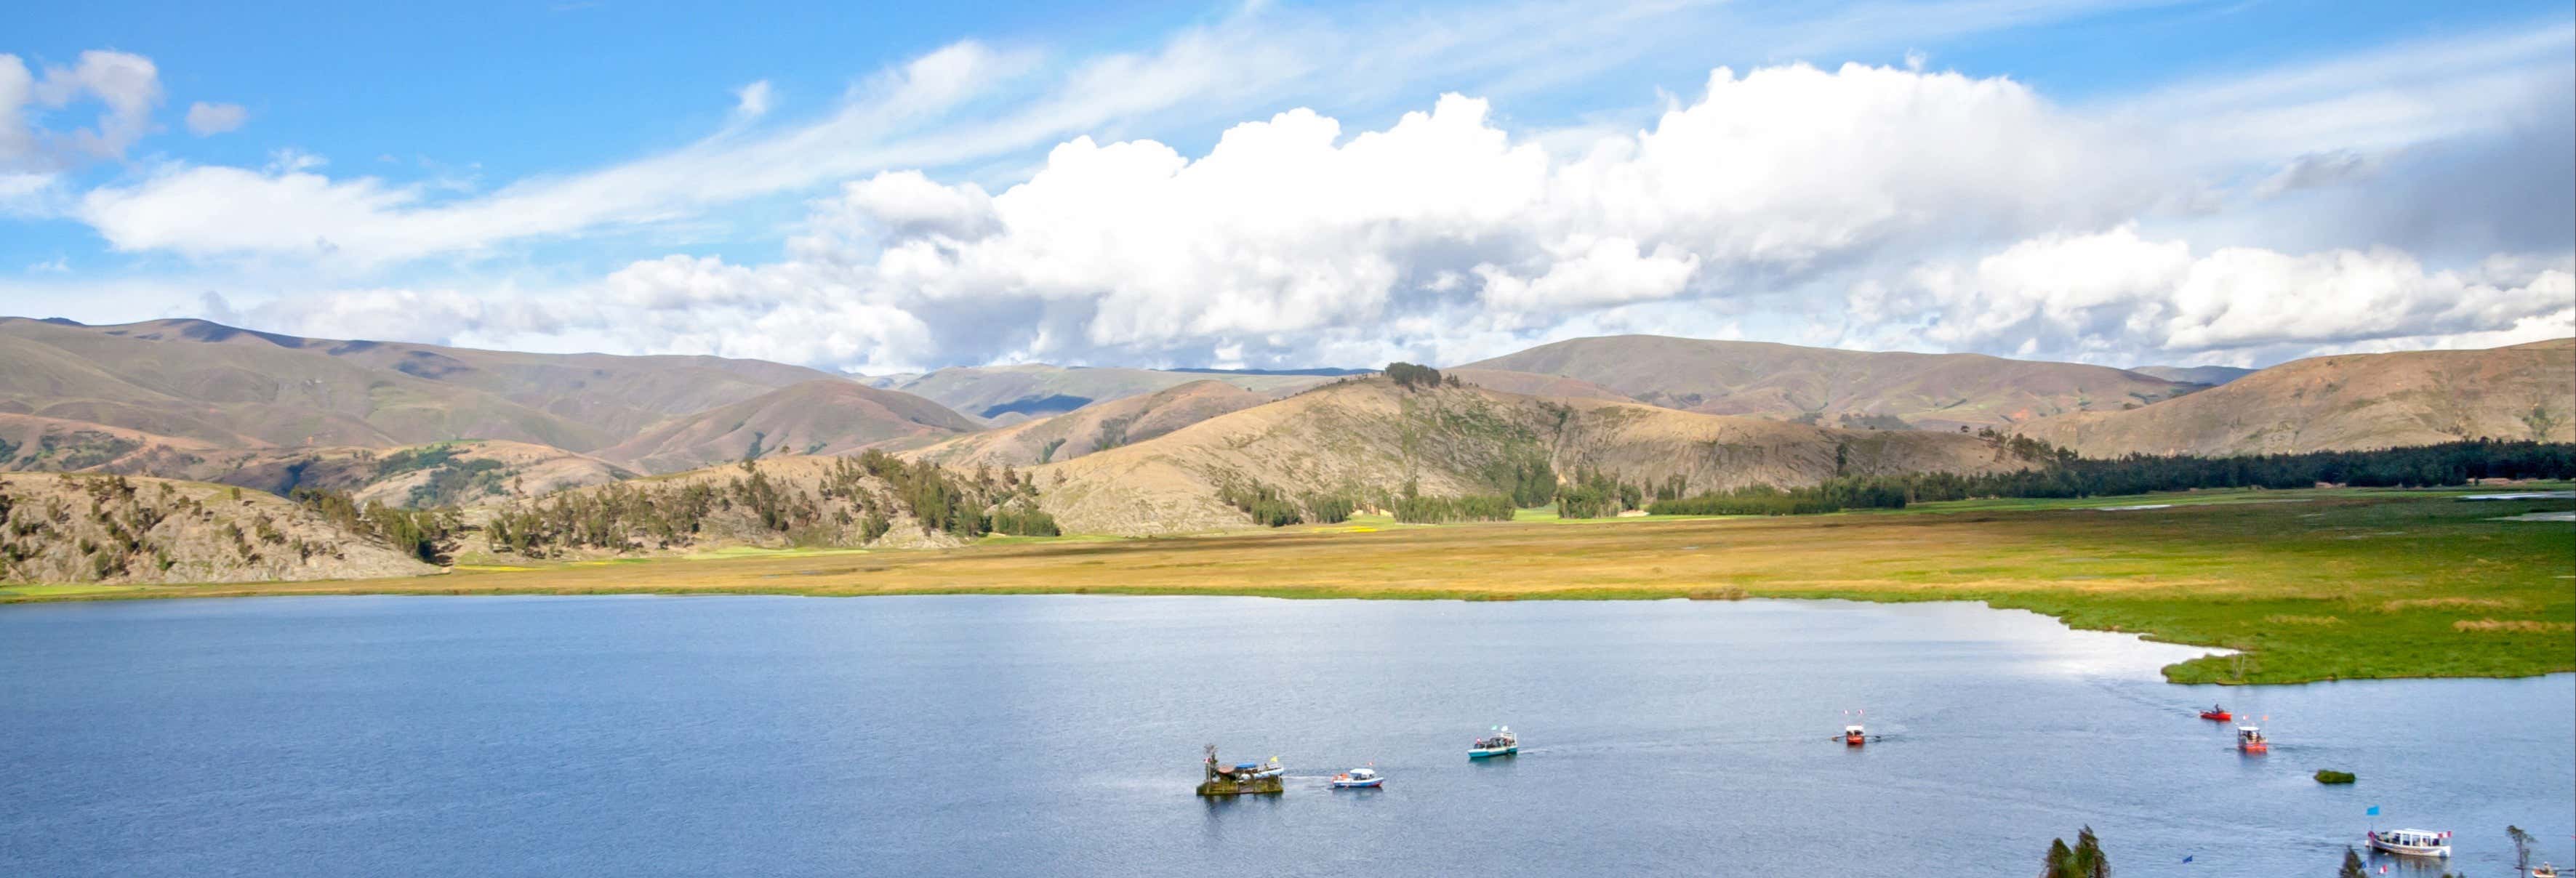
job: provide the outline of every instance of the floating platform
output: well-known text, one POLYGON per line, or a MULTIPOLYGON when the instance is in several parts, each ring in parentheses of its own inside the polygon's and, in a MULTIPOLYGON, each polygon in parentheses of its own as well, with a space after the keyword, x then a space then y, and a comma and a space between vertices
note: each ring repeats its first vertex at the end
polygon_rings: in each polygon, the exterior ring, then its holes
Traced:
POLYGON ((1237 780, 1227 776, 1204 781, 1197 787, 1196 794, 1200 796, 1227 796, 1253 794, 1280 794, 1284 792, 1284 783, 1280 776, 1237 780))
POLYGON ((1256 763, 1245 763, 1228 767, 1219 761, 1215 745, 1211 744, 1205 748, 1204 781, 1195 789, 1198 796, 1230 796, 1252 794, 1279 794, 1284 792, 1283 770, 1278 767, 1274 756, 1271 765, 1266 768, 1256 763))

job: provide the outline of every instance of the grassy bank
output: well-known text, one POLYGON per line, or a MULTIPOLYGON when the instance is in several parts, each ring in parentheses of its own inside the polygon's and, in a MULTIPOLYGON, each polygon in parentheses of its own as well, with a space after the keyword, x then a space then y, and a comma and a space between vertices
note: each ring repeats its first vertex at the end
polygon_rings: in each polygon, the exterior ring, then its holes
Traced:
POLYGON ((1786 518, 1603 521, 1583 528, 1528 522, 1425 527, 1372 520, 1263 533, 1163 539, 1009 539, 948 551, 710 553, 702 558, 468 569, 441 576, 386 580, 191 586, 25 586, 0 589, 1 601, 294 594, 407 593, 442 594, 742 593, 838 595, 996 592, 1256 595, 1307 598, 1614 599, 1755 596, 1901 601, 1974 600, 2049 614, 2077 627, 2143 633, 2156 639, 2245 650, 2246 657, 2198 659, 2166 669, 2179 682, 2281 682, 2397 676, 2510 676, 2576 670, 2576 529, 2562 523, 2494 521, 2505 515, 2576 508, 2570 500, 2459 503, 2458 492, 2253 491, 2062 501, 2019 500, 1924 504, 1897 511, 1786 518), (2113 511, 2102 508, 2152 504, 2170 508, 2113 511))

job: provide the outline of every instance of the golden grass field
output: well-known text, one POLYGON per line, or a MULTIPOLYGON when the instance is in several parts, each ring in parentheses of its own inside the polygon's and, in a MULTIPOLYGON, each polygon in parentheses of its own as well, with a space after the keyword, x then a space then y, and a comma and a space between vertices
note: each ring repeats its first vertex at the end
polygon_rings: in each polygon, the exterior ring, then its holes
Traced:
POLYGON ((2562 522, 2498 521, 2501 516, 2576 508, 2574 500, 2460 502, 2458 492, 2330 491, 2212 491, 2142 497, 1928 503, 1905 510, 1769 519, 1631 519, 1412 527, 1375 519, 1266 532, 1141 539, 996 539, 954 550, 727 550, 683 558, 625 559, 457 569, 447 574, 396 579, 187 586, 33 586, 0 590, 0 601, 331 594, 761 593, 819 595, 970 593, 1225 594, 1292 598, 1465 599, 1843 598, 1874 601, 1971 600, 2047 613, 2077 627, 2143 633, 2156 639, 2245 650, 2244 659, 2205 658, 2167 668, 2169 678, 2189 682, 2278 682, 2396 676, 2508 676, 2576 670, 2576 528, 2562 522), (2173 504, 2163 509, 2110 510, 2103 507, 2173 504))

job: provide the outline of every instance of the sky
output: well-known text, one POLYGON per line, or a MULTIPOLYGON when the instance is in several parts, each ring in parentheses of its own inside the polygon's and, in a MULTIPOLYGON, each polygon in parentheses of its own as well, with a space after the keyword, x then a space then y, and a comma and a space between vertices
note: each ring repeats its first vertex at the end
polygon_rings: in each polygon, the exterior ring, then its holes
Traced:
POLYGON ((0 314, 110 323, 189 316, 282 333, 540 351, 719 354, 872 374, 998 363, 1263 368, 1466 362, 1568 337, 1638 333, 2105 363, 2258 366, 2329 353, 2496 346, 2576 334, 2576 15, 2563 1, 2479 3, 2066 0, 1890 2, 888 4, 746 2, 711 8, 605 1, 440 4, 435 10, 215 4, 22 4, 0 20, 0 314))

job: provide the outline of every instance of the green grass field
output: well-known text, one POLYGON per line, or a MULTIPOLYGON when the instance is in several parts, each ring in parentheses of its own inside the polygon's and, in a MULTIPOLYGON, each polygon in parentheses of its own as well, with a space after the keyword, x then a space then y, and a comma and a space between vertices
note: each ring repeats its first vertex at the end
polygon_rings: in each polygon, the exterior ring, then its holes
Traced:
POLYGON ((2052 615, 2075 627, 2139 633, 2160 640, 2241 650, 2244 656, 2197 659, 2167 668, 2173 681, 2270 683, 2404 676, 2509 676, 2576 671, 2576 525, 2494 520, 2528 512, 2576 509, 2572 500, 2459 502, 2460 492, 2347 490, 2207 491, 2144 497, 1943 502, 1896 510, 1781 518, 1552 520, 1413 527, 1374 517, 1267 532, 1144 539, 1086 537, 990 539, 965 549, 905 551, 730 551, 675 558, 523 564, 404 579, 182 586, 0 588, 0 601, 293 594, 404 593, 428 594, 743 593, 834 595, 969 593, 1230 594, 1296 598, 1471 599, 1842 598, 1873 601, 1969 600, 2052 615), (2165 505, 2117 512, 2104 507, 2165 505))

